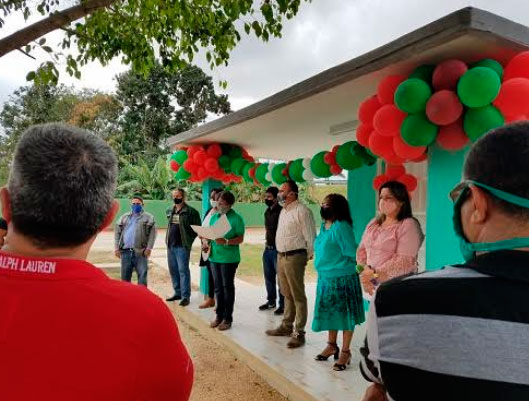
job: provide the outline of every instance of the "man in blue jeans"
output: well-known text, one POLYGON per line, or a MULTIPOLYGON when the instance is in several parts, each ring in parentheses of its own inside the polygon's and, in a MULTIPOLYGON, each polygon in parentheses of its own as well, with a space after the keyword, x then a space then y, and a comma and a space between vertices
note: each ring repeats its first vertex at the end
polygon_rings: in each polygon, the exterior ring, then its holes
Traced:
POLYGON ((117 221, 115 232, 115 255, 121 259, 121 279, 130 283, 133 271, 136 270, 138 279, 138 284, 147 286, 148 259, 153 249, 156 236, 156 227, 153 215, 144 211, 143 206, 144 206, 142 196, 136 196, 132 199, 131 206, 131 212, 125 214, 117 221))
POLYGON ((168 227, 166 237, 168 264, 174 290, 174 294, 165 300, 170 301, 181 300, 179 305, 184 307, 190 304, 191 288, 191 283, 189 263, 191 248, 193 242, 197 235, 192 229, 191 225, 201 225, 201 220, 198 211, 190 206, 185 201, 185 190, 178 189, 172 192, 174 205, 166 211, 166 215, 168 219, 168 227))
POLYGON ((276 287, 277 265, 277 253, 275 241, 276 233, 278 225, 279 216, 282 209, 278 202, 278 187, 269 187, 265 193, 265 202, 267 208, 264 214, 266 234, 266 243, 263 255, 263 269, 267 294, 267 302, 258 307, 262 311, 276 308, 276 298, 279 302, 278 308, 273 313, 280 316, 284 311, 284 297, 276 287))

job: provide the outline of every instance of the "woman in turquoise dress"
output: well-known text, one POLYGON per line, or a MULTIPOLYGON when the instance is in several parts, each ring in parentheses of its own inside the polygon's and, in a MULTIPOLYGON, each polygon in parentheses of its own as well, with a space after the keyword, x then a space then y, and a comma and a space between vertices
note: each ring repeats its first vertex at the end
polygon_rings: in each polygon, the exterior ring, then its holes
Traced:
POLYGON ((352 221, 347 200, 340 194, 330 194, 324 199, 321 209, 321 214, 323 221, 320 232, 315 241, 315 267, 318 274, 317 290, 312 330, 317 332, 322 331, 328 331, 328 343, 326 347, 315 359, 319 361, 326 361, 331 355, 337 361, 332 369, 339 371, 344 370, 351 360, 350 346, 355 326, 364 322, 365 318, 360 281, 356 269, 356 247, 352 226, 352 221), (337 344, 338 331, 343 331, 343 342, 341 352, 337 344))

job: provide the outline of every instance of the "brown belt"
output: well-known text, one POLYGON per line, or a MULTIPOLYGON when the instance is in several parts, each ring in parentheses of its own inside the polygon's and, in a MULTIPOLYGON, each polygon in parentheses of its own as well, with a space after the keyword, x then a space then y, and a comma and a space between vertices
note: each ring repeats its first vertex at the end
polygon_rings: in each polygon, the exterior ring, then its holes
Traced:
POLYGON ((297 250, 293 250, 284 252, 278 252, 279 255, 284 257, 291 256, 298 254, 306 254, 308 250, 304 249, 295 249, 297 250))

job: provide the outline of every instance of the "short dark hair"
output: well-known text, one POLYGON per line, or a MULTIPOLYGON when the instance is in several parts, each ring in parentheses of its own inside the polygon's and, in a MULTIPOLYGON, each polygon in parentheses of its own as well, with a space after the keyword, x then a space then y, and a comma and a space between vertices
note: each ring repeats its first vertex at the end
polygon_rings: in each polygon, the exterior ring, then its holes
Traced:
POLYGON ((132 196, 131 200, 132 200, 136 199, 141 201, 143 205, 144 202, 143 197, 140 195, 135 195, 133 196, 132 196))
MULTIPOLYGON (((529 200, 529 122, 516 122, 491 130, 474 143, 467 155, 464 166, 464 175, 466 179, 473 180, 529 200)), ((514 217, 529 218, 529 209, 518 206, 502 200, 483 190, 488 194, 494 203, 505 213, 514 217)))
POLYGON ((39 248, 77 246, 86 242, 98 232, 111 208, 116 187, 117 167, 117 160, 113 151, 102 139, 87 131, 66 125, 55 124, 35 125, 25 131, 17 144, 8 183, 8 187, 11 204, 12 223, 16 230, 29 239, 39 248))
POLYGON ((297 183, 295 181, 291 180, 287 180, 286 183, 289 186, 290 190, 296 194, 300 193, 299 192, 299 189, 297 183))
POLYGON ((277 187, 273 186, 271 186, 266 189, 265 193, 269 193, 270 194, 275 198, 277 198, 279 190, 277 187))
POLYGON ((346 198, 342 195, 334 193, 326 195, 325 200, 332 212, 332 216, 335 221, 345 221, 352 225, 353 224, 348 202, 346 198))
POLYGON ((221 193, 219 199, 222 199, 227 202, 230 206, 234 204, 235 202, 235 197, 232 192, 228 191, 224 191, 222 192, 221 193))
POLYGON ((223 189, 221 188, 213 188, 210 192, 210 198, 213 194, 217 194, 223 192, 223 189))
POLYGON ((7 224, 7 221, 5 219, 1 218, 0 219, 0 229, 2 230, 6 230, 6 232, 8 228, 7 224))
POLYGON ((186 195, 186 193, 185 189, 181 188, 178 188, 173 191, 179 192, 182 196, 183 197, 187 196, 186 195))
MULTIPOLYGON (((388 181, 381 186, 379 190, 379 197, 383 189, 387 188, 398 201, 402 203, 400 210, 397 216, 397 220, 401 221, 407 218, 413 218, 411 203, 408 191, 405 185, 400 182, 396 181, 388 181)), ((385 215, 382 215, 377 218, 378 225, 379 224, 383 223, 385 219, 385 215)))

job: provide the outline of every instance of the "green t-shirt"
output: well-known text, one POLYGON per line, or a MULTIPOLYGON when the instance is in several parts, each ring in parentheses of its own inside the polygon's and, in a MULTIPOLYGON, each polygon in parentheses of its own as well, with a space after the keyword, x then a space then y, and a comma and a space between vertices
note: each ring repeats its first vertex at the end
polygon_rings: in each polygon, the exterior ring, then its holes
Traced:
MULTIPOLYGON (((240 254, 239 245, 232 245, 216 244, 216 242, 212 241, 211 246, 211 252, 209 258, 209 260, 215 263, 240 263, 240 254)), ((225 215, 226 216, 231 226, 230 231, 223 237, 226 239, 230 239, 244 235, 245 229, 245 225, 241 216, 232 209, 225 215)), ((210 220, 209 226, 213 226, 222 214, 216 213, 210 220)))

